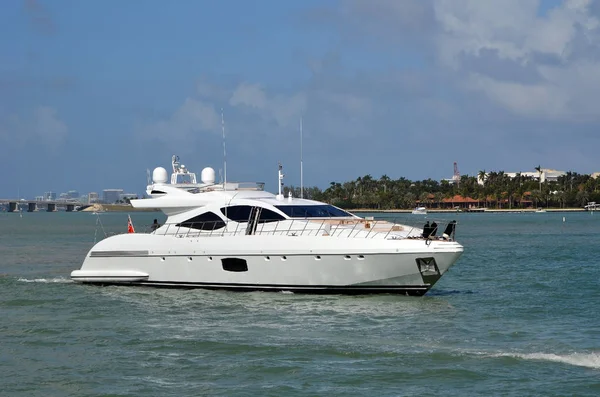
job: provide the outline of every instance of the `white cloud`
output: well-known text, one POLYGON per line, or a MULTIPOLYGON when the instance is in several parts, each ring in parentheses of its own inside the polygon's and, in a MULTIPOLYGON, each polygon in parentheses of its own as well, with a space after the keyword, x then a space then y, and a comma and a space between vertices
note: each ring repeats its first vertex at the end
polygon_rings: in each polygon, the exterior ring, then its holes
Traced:
POLYGON ((256 113, 264 119, 268 121, 274 120, 280 127, 284 127, 296 124, 306 109, 307 101, 306 93, 298 92, 291 95, 273 95, 269 97, 263 88, 259 84, 241 83, 233 92, 229 101, 230 106, 240 107, 251 113, 256 113))
POLYGON ((55 150, 64 143, 68 134, 68 126, 58 117, 56 108, 48 106, 38 106, 25 118, 15 114, 6 117, 0 121, 0 140, 4 141, 6 145, 20 145, 42 143, 51 150, 55 150))
POLYGON ((365 13, 366 2, 356 1, 350 3, 350 12, 365 19, 363 26, 372 27, 369 33, 377 35, 387 34, 393 43, 399 41, 392 33, 408 30, 430 36, 431 50, 439 62, 436 66, 443 72, 450 72, 468 92, 482 94, 493 103, 521 117, 545 120, 600 120, 600 115, 592 106, 600 92, 598 81, 600 66, 600 20, 592 11, 592 0, 567 0, 544 13, 539 12, 540 0, 435 0, 419 2, 418 8, 413 2, 379 1, 368 3, 369 12, 365 13), (420 16, 427 15, 428 6, 432 11, 432 20, 420 16), (407 15, 414 15, 413 19, 407 22, 407 15), (423 26, 414 26, 419 21, 423 26))
POLYGON ((599 19, 589 14, 589 1, 567 1, 562 6, 552 9, 544 16, 538 15, 539 0, 514 0, 492 1, 466 0, 438 0, 434 4, 436 18, 443 33, 437 36, 438 48, 443 60, 451 64, 455 64, 457 56, 463 53, 477 54, 483 49, 497 50, 500 57, 523 62, 528 62, 535 53, 551 54, 566 60, 569 55, 569 45, 577 34, 579 29, 585 34, 598 28, 599 19))
POLYGON ((176 146, 193 138, 200 132, 216 133, 220 133, 220 117, 213 105, 188 97, 178 109, 169 118, 152 122, 141 123, 137 125, 136 130, 137 135, 144 139, 148 138, 171 143, 176 146))
POLYGON ((262 110, 266 108, 267 104, 266 96, 263 90, 259 84, 255 84, 241 83, 233 93, 230 100, 230 105, 235 106, 242 105, 255 108, 262 110))
POLYGON ((341 111, 347 114, 354 116, 360 115, 365 117, 371 115, 373 111, 373 106, 371 98, 350 93, 342 93, 331 91, 322 90, 318 92, 318 96, 325 102, 325 106, 334 106, 341 111))
POLYGON ((530 85, 508 82, 501 82, 488 77, 477 74, 472 74, 468 82, 471 88, 482 91, 491 99, 517 114, 525 116, 534 116, 548 118, 560 118, 565 115, 568 99, 559 87, 555 87, 545 84, 534 84, 530 85))

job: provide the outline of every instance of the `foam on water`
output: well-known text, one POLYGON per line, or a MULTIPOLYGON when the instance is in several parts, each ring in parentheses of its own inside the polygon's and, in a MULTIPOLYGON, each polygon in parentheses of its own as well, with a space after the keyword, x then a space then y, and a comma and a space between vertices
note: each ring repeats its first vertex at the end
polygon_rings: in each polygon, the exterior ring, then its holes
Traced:
POLYGON ((70 283, 74 282, 70 279, 69 279, 62 277, 57 277, 53 278, 41 278, 31 279, 23 278, 19 278, 16 280, 20 282, 33 283, 70 283))
POLYGON ((600 369, 600 353, 593 352, 591 353, 580 353, 562 354, 562 355, 550 353, 500 353, 492 355, 492 357, 511 357, 526 360, 547 361, 560 363, 591 368, 600 369))

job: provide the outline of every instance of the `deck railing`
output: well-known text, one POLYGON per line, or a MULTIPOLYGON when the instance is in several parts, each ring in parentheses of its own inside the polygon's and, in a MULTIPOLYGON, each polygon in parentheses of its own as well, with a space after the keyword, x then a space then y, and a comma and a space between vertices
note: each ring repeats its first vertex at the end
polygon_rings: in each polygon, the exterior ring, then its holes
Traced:
MULTIPOLYGON (((454 240, 456 221, 444 221, 436 222, 435 232, 431 227, 427 228, 422 225, 401 223, 388 220, 352 219, 339 220, 334 218, 320 219, 303 218, 305 219, 262 220, 253 227, 247 222, 234 222, 214 221, 169 223, 162 225, 157 229, 148 232, 159 235, 169 235, 181 238, 212 237, 225 236, 257 235, 304 236, 313 236, 353 238, 392 239, 439 239, 454 240)), ((430 225, 434 224, 430 220, 430 225)))

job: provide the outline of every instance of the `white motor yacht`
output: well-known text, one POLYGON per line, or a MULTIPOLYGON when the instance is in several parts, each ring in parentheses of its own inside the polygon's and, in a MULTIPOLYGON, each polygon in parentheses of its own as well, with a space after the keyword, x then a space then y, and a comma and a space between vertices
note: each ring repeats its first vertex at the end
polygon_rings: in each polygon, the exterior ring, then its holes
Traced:
POLYGON ((71 279, 84 283, 243 290, 284 291, 311 293, 397 293, 409 295, 424 295, 458 259, 464 248, 454 240, 456 222, 452 222, 445 228, 440 222, 440 236, 424 236, 423 229, 389 222, 364 219, 326 203, 282 195, 283 173, 279 167, 279 191, 277 195, 263 191, 260 184, 250 189, 238 184, 214 184, 214 169, 204 168, 202 181, 193 190, 166 183, 166 171, 160 167, 153 171, 153 183, 148 188, 152 198, 130 201, 135 208, 158 208, 167 215, 167 222, 149 233, 127 233, 108 237, 94 245, 85 258, 80 270, 72 271, 71 279))
POLYGON ((426 207, 416 207, 411 213, 414 215, 425 215, 427 214, 427 210, 426 207))

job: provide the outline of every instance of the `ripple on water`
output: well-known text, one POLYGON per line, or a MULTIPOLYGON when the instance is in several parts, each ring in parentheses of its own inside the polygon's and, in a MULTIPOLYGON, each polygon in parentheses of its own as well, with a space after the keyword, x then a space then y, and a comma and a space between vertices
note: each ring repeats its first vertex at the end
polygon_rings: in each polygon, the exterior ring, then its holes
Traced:
MULTIPOLYGON (((461 214, 459 236, 466 253, 423 299, 390 295, 364 296, 319 296, 298 294, 85 286, 70 282, 69 272, 79 266, 91 242, 85 220, 77 214, 52 214, 53 228, 29 225, 26 233, 19 229, 19 243, 0 248, 0 306, 2 313, 0 333, 3 355, 0 359, 3 392, 9 395, 142 395, 151 397, 169 395, 422 395, 540 395, 600 395, 600 347, 596 333, 600 328, 599 291, 600 267, 593 261, 600 256, 600 247, 591 236, 597 236, 600 218, 569 215, 565 225, 549 216, 461 214), (59 241, 73 241, 73 247, 59 241)), ((127 220, 118 215, 106 217, 106 228, 121 229, 127 220)), ((155 214, 135 214, 135 223, 151 222, 155 214)))

